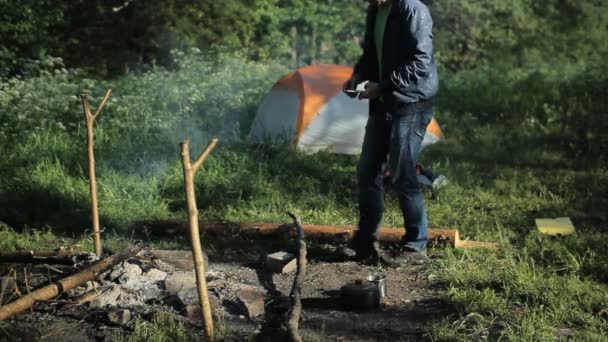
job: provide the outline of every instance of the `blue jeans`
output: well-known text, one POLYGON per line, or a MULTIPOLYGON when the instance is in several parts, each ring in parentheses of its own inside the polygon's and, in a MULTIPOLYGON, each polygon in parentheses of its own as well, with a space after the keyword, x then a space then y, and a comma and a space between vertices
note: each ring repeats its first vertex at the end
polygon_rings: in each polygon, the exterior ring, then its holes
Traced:
POLYGON ((424 205, 424 196, 417 180, 416 165, 422 141, 428 125, 432 118, 432 108, 420 112, 403 116, 391 116, 384 113, 372 113, 367 122, 361 156, 357 166, 357 172, 359 188, 359 233, 362 238, 372 239, 377 237, 377 231, 380 225, 384 208, 384 180, 383 167, 386 163, 388 157, 388 167, 391 177, 391 185, 397 194, 404 218, 406 231, 403 241, 405 246, 421 251, 426 250, 428 235, 428 223, 424 205))

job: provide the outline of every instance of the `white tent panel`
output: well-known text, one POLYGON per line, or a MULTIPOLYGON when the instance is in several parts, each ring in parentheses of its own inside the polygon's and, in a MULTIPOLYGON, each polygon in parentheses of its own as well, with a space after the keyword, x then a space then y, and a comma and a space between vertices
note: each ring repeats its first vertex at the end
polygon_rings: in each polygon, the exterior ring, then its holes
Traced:
POLYGON ((328 102, 320 111, 304 131, 297 144, 298 148, 307 153, 314 153, 323 150, 333 153, 350 154, 356 155, 360 153, 363 140, 366 123, 368 118, 368 100, 361 101, 353 99, 342 93, 339 93, 328 102))
POLYGON ((440 141, 440 139, 436 136, 428 131, 426 131, 421 147, 421 150, 425 149, 426 147, 431 145, 435 143, 440 141))
POLYGON ((281 140, 286 141, 293 141, 295 134, 300 104, 300 97, 297 91, 280 87, 275 87, 264 99, 262 103, 259 107, 250 132, 250 138, 252 142, 256 143, 281 140))

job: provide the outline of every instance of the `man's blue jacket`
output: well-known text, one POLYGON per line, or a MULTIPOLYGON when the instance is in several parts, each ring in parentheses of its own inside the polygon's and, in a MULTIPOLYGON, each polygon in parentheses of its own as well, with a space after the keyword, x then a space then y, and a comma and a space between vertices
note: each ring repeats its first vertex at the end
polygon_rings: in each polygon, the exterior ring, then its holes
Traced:
MULTIPOLYGON (((374 38, 374 29, 377 10, 377 5, 373 4, 367 10, 366 31, 363 46, 363 54, 354 69, 354 77, 360 81, 368 80, 374 82, 379 82, 383 93, 384 110, 395 113, 406 112, 408 107, 415 103, 431 102, 438 92, 438 75, 433 53, 432 19, 427 7, 418 0, 394 0, 391 9, 387 22, 383 40, 382 67, 382 77, 380 77, 374 38)), ((371 101, 371 111, 379 105, 379 101, 371 101)))

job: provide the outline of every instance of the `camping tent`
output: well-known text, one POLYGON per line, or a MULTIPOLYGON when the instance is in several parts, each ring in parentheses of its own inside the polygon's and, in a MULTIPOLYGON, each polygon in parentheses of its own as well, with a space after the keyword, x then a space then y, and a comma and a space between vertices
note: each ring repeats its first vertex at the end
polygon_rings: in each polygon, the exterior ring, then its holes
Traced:
MULTIPOLYGON (((360 154, 368 113, 368 100, 351 99, 341 91, 343 84, 352 75, 352 68, 338 65, 313 65, 298 69, 282 77, 272 88, 259 107, 250 132, 250 139, 257 144, 269 140, 285 140, 294 142, 298 148, 308 153, 312 153, 322 150, 334 153, 349 154, 360 154)), ((434 118, 428 127, 423 143, 423 148, 443 138, 442 132, 434 118)))

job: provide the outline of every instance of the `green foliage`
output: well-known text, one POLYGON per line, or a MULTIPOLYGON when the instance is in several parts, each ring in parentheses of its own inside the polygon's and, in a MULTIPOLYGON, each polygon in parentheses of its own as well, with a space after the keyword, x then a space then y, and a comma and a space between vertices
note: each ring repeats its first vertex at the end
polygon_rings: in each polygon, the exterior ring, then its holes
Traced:
POLYGON ((541 147, 558 145, 571 154, 573 158, 584 156, 598 156, 597 164, 604 162, 605 147, 608 143, 608 122, 602 118, 605 114, 608 107, 608 100, 602 94, 608 81, 608 68, 601 64, 590 64, 584 68, 565 66, 559 70, 543 67, 520 69, 497 67, 487 67, 456 73, 445 73, 442 81, 441 94, 438 98, 442 111, 442 116, 448 130, 453 127, 455 133, 464 137, 474 137, 474 131, 482 127, 502 128, 503 136, 495 138, 500 140, 500 148, 511 151, 532 144, 541 147))
POLYGON ((204 340, 195 334, 195 333, 188 331, 182 322, 180 322, 167 313, 160 313, 155 316, 151 322, 142 319, 138 319, 135 324, 135 328, 133 333, 127 336, 121 336, 117 339, 122 342, 141 342, 145 341, 156 342, 191 342, 204 340))
MULTIPOLYGON (((3 124, 0 128, 0 150, 3 156, 0 166, 3 176, 0 180, 0 215, 16 226, 49 224, 62 226, 83 225, 88 221, 88 188, 85 173, 86 163, 84 119, 79 97, 80 92, 88 93, 93 106, 97 104, 106 86, 115 90, 110 100, 96 122, 95 139, 100 201, 104 202, 100 209, 104 225, 125 230, 126 223, 149 218, 163 218, 171 215, 166 198, 159 197, 164 188, 164 170, 178 164, 175 158, 179 141, 190 137, 194 149, 200 149, 212 134, 224 142, 241 140, 254 114, 255 108, 261 96, 285 69, 279 65, 269 66, 247 61, 237 56, 222 55, 212 59, 193 52, 187 55, 176 53, 176 63, 181 67, 177 73, 159 69, 137 76, 133 75, 110 83, 90 80, 82 77, 78 71, 68 71, 62 68, 42 72, 39 76, 25 79, 13 78, 0 82, 0 117, 3 124), (28 203, 49 203, 43 206, 32 206, 28 203)), ((181 185, 175 184, 176 189, 181 189, 181 185)))
POLYGON ((554 65, 560 73, 564 64, 576 63, 580 64, 600 62, 606 55, 608 48, 605 43, 607 36, 606 24, 608 20, 608 4, 601 1, 566 1, 554 0, 541 2, 528 0, 507 1, 495 0, 473 0, 464 2, 456 0, 433 0, 428 2, 434 19, 436 52, 438 59, 445 68, 453 71, 488 66, 529 67, 533 65, 544 64, 554 65))
POLYGON ((38 251, 50 251, 56 248, 60 242, 60 239, 48 229, 41 230, 27 229, 19 233, 15 232, 14 230, 0 222, 0 250, 5 251, 3 252, 13 251, 17 249, 30 249, 38 251))
MULTIPOLYGON (((499 254, 474 251, 448 251, 443 259, 434 265, 439 280, 448 283, 448 296, 456 308, 462 314, 461 318, 450 324, 447 320, 437 326, 432 335, 434 340, 475 340, 485 336, 492 340, 555 340, 558 328, 570 328, 576 336, 583 333, 596 339, 606 334, 608 327, 605 317, 608 306, 608 291, 606 287, 581 278, 573 271, 563 274, 561 267, 562 260, 549 261, 556 268, 539 266, 535 254, 528 254, 525 250, 515 253, 508 251, 499 254)), ((576 261, 571 265, 576 270, 576 261)))
POLYGON ((0 77, 12 74, 18 69, 27 74, 33 62, 40 59, 48 54, 59 55, 60 51, 53 49, 61 43, 54 31, 63 23, 63 11, 66 5, 64 3, 46 0, 26 0, 22 1, 0 0, 0 77))
MULTIPOLYGON (((58 3, 45 0, 12 1, 3 0, 0 5, 4 9, 0 15, 0 75, 27 73, 30 62, 49 54, 62 57, 69 66, 84 66, 103 74, 124 74, 143 65, 172 65, 171 51, 175 49, 186 50, 193 47, 206 51, 238 52, 256 60, 280 60, 294 66, 321 62, 352 64, 360 53, 358 44, 363 36, 366 1, 340 0, 230 0, 214 2, 200 0, 168 1, 82 0, 58 3)), ((601 63, 608 53, 607 38, 608 4, 599 0, 571 1, 552 0, 542 2, 527 0, 502 1, 498 0, 428 0, 427 4, 434 18, 435 46, 438 61, 446 69, 452 71, 496 65, 528 68, 533 65, 550 64, 561 72, 563 64, 601 63)))

